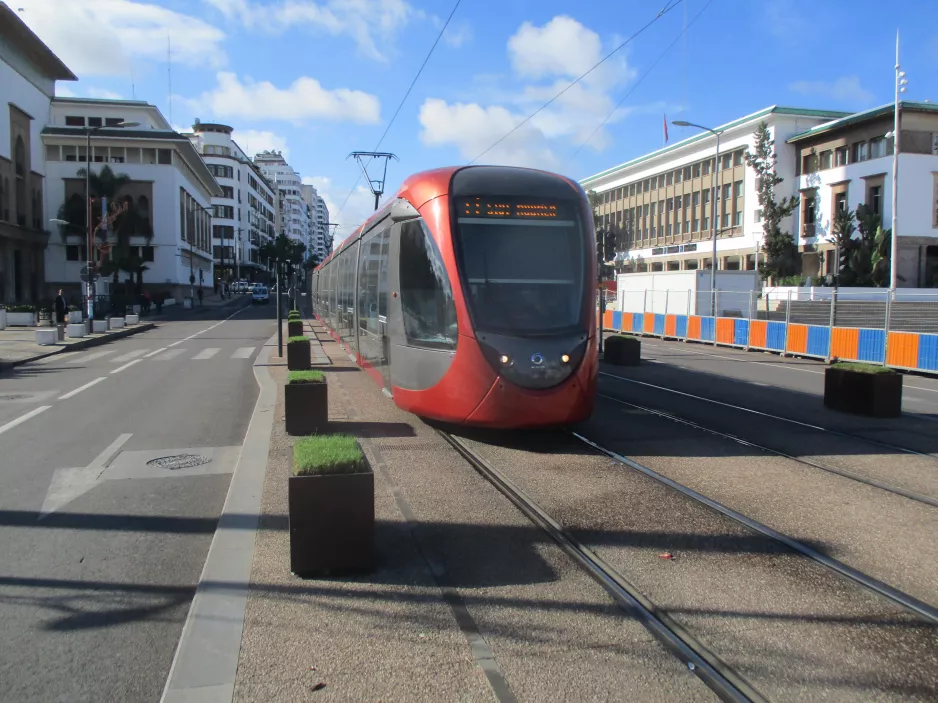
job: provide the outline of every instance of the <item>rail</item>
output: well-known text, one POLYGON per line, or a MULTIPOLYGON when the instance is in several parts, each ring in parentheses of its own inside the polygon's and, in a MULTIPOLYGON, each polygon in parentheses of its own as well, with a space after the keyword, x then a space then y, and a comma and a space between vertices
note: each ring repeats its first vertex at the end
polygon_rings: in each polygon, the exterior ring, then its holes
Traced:
POLYGON ((603 330, 740 348, 776 352, 787 355, 878 364, 904 370, 938 374, 938 292, 892 298, 887 291, 872 293, 852 293, 844 290, 813 294, 807 299, 791 292, 761 294, 751 291, 716 291, 715 315, 694 313, 698 310, 711 311, 709 291, 641 290, 619 292, 618 310, 605 310, 602 317, 603 330))

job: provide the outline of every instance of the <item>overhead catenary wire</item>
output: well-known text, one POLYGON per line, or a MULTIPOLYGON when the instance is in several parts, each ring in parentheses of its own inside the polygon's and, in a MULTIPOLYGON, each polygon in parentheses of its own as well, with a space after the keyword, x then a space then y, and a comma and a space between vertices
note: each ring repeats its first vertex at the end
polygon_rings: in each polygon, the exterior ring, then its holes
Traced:
MULTIPOLYGON (((462 0, 456 0, 454 6, 417 72, 394 113, 385 130, 378 142, 373 151, 378 151, 385 138, 389 132, 422 72, 430 59, 453 17, 462 0)), ((336 214, 336 218, 340 214, 348 202, 361 180, 362 175, 360 174, 336 214)))
POLYGON ((472 164, 501 143, 538 114, 545 109, 596 69, 634 40, 684 0, 670 0, 656 16, 607 54, 599 61, 547 101, 477 156, 467 163, 472 164))
MULTIPOLYGON (((643 74, 603 120, 583 142, 578 147, 565 163, 565 166, 569 164, 592 139, 608 122, 612 118, 622 105, 634 92, 664 58, 672 48, 676 45, 678 41, 685 37, 688 30, 711 4, 715 0, 709 0, 704 6, 690 22, 686 24, 681 32, 665 49, 654 62, 643 74)), ((682 107, 686 108, 686 104, 682 107)))

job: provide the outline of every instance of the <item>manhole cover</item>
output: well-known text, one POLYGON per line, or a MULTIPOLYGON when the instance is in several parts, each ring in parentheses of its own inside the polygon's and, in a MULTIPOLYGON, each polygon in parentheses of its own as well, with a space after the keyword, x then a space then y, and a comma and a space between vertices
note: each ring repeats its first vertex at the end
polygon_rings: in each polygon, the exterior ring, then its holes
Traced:
POLYGON ((209 463, 210 459, 199 455, 186 454, 161 457, 147 462, 147 466, 154 466, 169 470, 177 470, 186 468, 190 468, 204 464, 209 463))
POLYGON ((0 395, 0 401, 8 401, 28 399, 33 396, 29 395, 23 394, 8 394, 6 395, 0 395))

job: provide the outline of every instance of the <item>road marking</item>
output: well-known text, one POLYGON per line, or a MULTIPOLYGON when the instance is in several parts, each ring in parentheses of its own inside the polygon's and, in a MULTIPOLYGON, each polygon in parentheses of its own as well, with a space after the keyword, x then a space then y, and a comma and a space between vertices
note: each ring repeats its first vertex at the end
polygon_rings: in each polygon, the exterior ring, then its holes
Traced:
POLYGON ((136 359, 112 371, 111 370, 111 374, 116 374, 143 360, 141 359, 136 359))
POLYGON ((193 357, 193 360, 206 360, 210 359, 217 354, 221 350, 218 348, 207 348, 202 351, 193 357))
POLYGON ((9 422, 2 426, 0 426, 0 434, 1 434, 19 425, 49 409, 52 406, 41 406, 14 420, 9 422))
POLYGON ((162 354, 153 360, 155 361, 165 361, 170 360, 182 354, 187 350, 181 348, 179 349, 173 349, 166 351, 162 354))
POLYGON ((59 397, 58 400, 66 400, 99 383, 107 379, 105 377, 100 377, 74 390, 59 397))
POLYGON ((156 350, 145 355, 143 358, 149 358, 158 354, 166 349, 166 347, 164 347, 156 350))
POLYGON ((56 470, 51 481, 37 520, 41 520, 50 513, 55 511, 92 489, 107 466, 119 452, 124 444, 131 438, 132 433, 126 433, 121 435, 104 450, 87 467, 59 469, 56 470))
POLYGON ((83 355, 81 355, 77 358, 67 362, 69 364, 76 365, 104 357, 113 353, 117 350, 106 350, 83 355))
POLYGON ((136 349, 138 350, 133 350, 115 358, 111 360, 116 363, 121 362, 125 362, 140 356, 146 353, 148 349, 136 349))
POLYGON ((254 347, 242 347, 237 350, 232 354, 231 358, 236 359, 248 359, 252 354, 254 350, 254 347))

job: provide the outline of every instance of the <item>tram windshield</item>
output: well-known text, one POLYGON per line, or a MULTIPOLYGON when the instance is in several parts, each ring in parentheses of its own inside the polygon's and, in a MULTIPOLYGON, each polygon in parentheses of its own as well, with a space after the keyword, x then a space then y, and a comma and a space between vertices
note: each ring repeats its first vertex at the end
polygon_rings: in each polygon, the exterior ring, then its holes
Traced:
POLYGON ((457 247, 461 272, 475 328, 492 332, 517 335, 555 333, 580 327, 583 306, 585 263, 585 241, 575 201, 497 197, 462 197, 456 199, 457 247))

